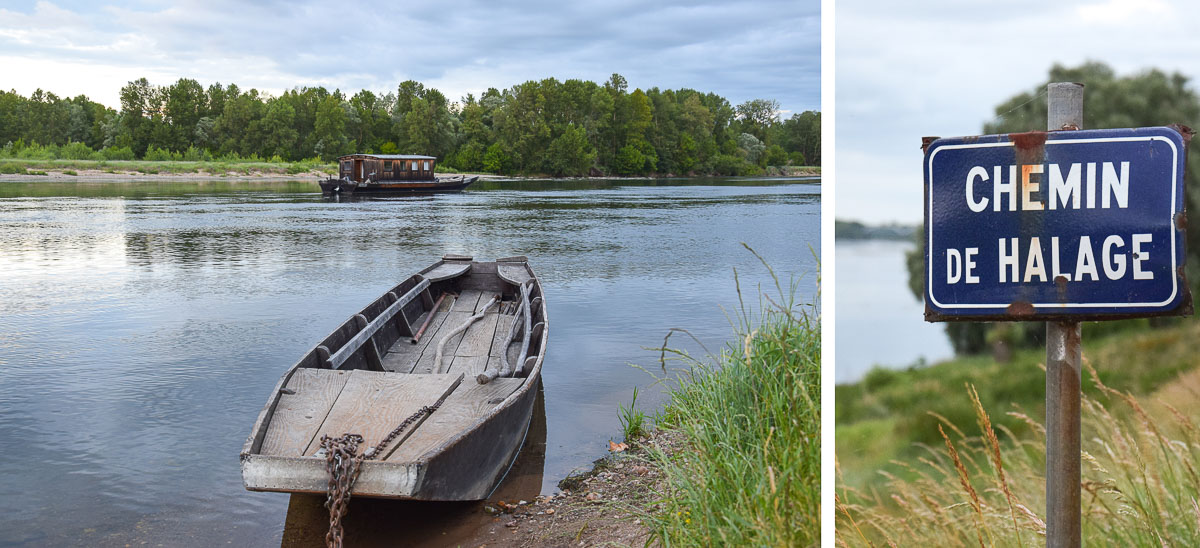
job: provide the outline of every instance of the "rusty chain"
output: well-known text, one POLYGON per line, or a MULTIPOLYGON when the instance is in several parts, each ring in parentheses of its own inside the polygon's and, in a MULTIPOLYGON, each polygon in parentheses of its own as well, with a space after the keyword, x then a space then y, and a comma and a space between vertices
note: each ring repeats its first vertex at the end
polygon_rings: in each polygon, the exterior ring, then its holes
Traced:
POLYGON ((369 448, 359 455, 358 446, 365 440, 361 435, 348 433, 336 438, 326 435, 321 437, 321 450, 325 452, 326 468, 329 475, 326 506, 330 513, 330 526, 326 536, 326 545, 330 548, 341 548, 343 544, 343 531, 342 520, 347 512, 353 486, 361 470, 362 463, 366 460, 372 460, 384 453, 386 448, 406 429, 415 422, 423 417, 433 413, 445 400, 451 391, 447 391, 432 405, 424 406, 404 420, 394 429, 375 447, 369 448))
POLYGON ((343 543, 343 529, 341 521, 348 509, 351 488, 359 473, 363 457, 357 455, 358 445, 364 440, 361 435, 347 433, 337 439, 323 434, 321 441, 321 449, 326 452, 326 469, 329 474, 327 489, 327 499, 325 505, 330 513, 330 526, 326 536, 326 546, 340 548, 343 543))

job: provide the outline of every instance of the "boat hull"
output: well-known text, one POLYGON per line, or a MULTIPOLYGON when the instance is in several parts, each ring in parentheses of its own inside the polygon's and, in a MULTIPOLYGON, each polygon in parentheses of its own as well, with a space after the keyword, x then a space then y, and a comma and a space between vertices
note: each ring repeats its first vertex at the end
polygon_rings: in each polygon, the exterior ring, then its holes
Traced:
MULTIPOLYGON (((497 413, 494 420, 482 425, 426 462, 400 463, 364 461, 352 493, 356 497, 435 501, 483 500, 498 486, 518 456, 530 423, 536 391, 528 390, 509 406, 497 413)), ((241 460, 244 485, 249 491, 265 491, 322 494, 326 492, 329 477, 325 467, 325 460, 308 457, 285 457, 262 455, 247 455, 241 460)))
MULTIPOLYGON (((411 427, 379 460, 364 461, 352 496, 433 501, 479 500, 491 495, 516 460, 527 434, 540 386, 540 373, 545 354, 547 331, 540 283, 521 257, 481 264, 464 257, 448 257, 400 285, 352 319, 283 375, 260 414, 241 452, 242 479, 247 490, 298 493, 325 493, 329 479, 324 458, 314 454, 319 437, 335 416, 347 418, 335 410, 356 409, 350 418, 361 425, 398 405, 409 405, 407 412, 394 411, 392 417, 402 417, 445 391, 446 404, 411 427), (527 341, 529 356, 524 375, 495 378, 489 383, 470 376, 478 371, 457 371, 461 359, 465 365, 479 362, 461 353, 452 359, 449 372, 431 371, 404 373, 374 368, 356 355, 337 362, 353 341, 374 341, 362 347, 376 354, 391 341, 405 349, 418 348, 413 342, 385 337, 381 346, 374 346, 383 331, 373 332, 367 326, 410 321, 405 312, 431 299, 432 289, 448 295, 490 291, 509 299, 513 288, 528 284, 538 301, 530 307, 535 335, 527 341), (406 392, 414 395, 409 400, 381 399, 343 402, 343 394, 352 393, 355 385, 372 387, 365 394, 406 392), (319 391, 331 378, 340 381, 320 409, 307 407, 319 391), (318 429, 291 429, 291 420, 314 419, 318 429), (292 450, 280 450, 280 439, 301 439, 292 450), (391 317, 379 303, 394 303, 386 309, 400 311, 391 317), (411 302, 397 295, 413 293, 411 302), (474 394, 492 394, 477 399, 474 394)), ((388 351, 378 363, 395 366, 388 351)), ((386 419, 386 430, 391 429, 397 419, 386 419)), ((511 346, 501 346, 512 358, 511 346)), ((432 318, 437 304, 426 312, 432 318)), ((472 339, 470 329, 461 338, 472 339)), ((336 435, 344 432, 338 422, 336 435)), ((487 342, 494 337, 485 331, 487 342)))
POLYGON ((432 181, 391 181, 360 183, 338 179, 329 179, 318 182, 323 194, 332 195, 368 195, 437 193, 460 192, 477 180, 477 176, 468 177, 440 179, 432 181))

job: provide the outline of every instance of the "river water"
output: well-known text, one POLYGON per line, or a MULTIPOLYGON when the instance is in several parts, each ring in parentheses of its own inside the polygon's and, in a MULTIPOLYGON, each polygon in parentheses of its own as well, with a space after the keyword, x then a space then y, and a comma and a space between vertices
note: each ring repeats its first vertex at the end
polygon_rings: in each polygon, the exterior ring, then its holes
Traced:
MULTIPOLYGON (((552 325, 544 374, 544 451, 522 476, 532 491, 552 492, 558 479, 606 454, 607 439, 620 437, 616 403, 628 402, 636 385, 647 389, 654 379, 630 363, 657 370, 660 344, 670 328, 685 328, 715 352, 733 333, 724 311, 737 308, 734 268, 751 303, 755 285, 774 288, 767 270, 741 244, 753 246, 784 278, 801 275, 799 300, 815 300, 821 191, 818 180, 677 180, 660 181, 490 182, 460 194, 337 202, 322 198, 312 183, 0 183, 0 440, 0 546, 119 545, 278 545, 300 513, 286 494, 245 492, 241 484, 238 453, 272 386, 291 364, 339 324, 383 291, 447 253, 469 254, 481 259, 526 254, 543 281, 552 325)), ((637 402, 649 413, 662 403, 661 393, 651 388, 637 402)), ((699 344, 674 336, 671 343, 702 354, 699 344)))
POLYGON ((837 305, 836 324, 836 359, 835 382, 840 383, 856 382, 873 367, 901 368, 920 363, 928 363, 952 357, 953 351, 942 325, 923 322, 924 304, 909 290, 905 254, 916 247, 909 241, 840 239, 836 246, 837 305))

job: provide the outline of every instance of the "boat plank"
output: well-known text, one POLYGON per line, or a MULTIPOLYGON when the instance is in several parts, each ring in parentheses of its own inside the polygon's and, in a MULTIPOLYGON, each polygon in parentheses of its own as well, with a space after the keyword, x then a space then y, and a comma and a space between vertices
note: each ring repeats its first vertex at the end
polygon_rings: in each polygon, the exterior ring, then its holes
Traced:
POLYGON ((483 372, 488 363, 488 356, 454 356, 452 359, 448 357, 444 359, 450 362, 447 368, 447 372, 457 374, 461 373, 466 375, 473 383, 476 375, 483 372))
POLYGON ((436 282, 456 277, 461 275, 468 271, 471 265, 468 261, 464 263, 444 263, 429 271, 422 275, 431 282, 436 282))
MULTIPOLYGON (((418 343, 413 344, 409 338, 402 338, 394 343, 382 360, 384 370, 405 373, 411 372, 424 351, 436 337, 437 332, 447 319, 448 313, 456 299, 450 297, 443 301, 437 314, 432 321, 429 327, 418 343)), ((416 323, 421 324, 424 320, 427 313, 417 318, 416 323)))
MULTIPOLYGON (((452 311, 446 314, 446 319, 437 332, 429 336, 430 342, 418 359, 415 366, 411 372, 415 374, 422 374, 431 373, 435 367, 434 360, 436 356, 438 346, 445 337, 472 317, 473 312, 456 312, 452 311)), ((443 355, 445 361, 454 356, 463 336, 462 332, 451 337, 446 343, 443 355)))
POLYGON ((505 345, 511 332, 513 324, 518 317, 514 314, 500 315, 488 353, 489 356, 498 358, 506 349, 505 345))
POLYGON ((436 411, 405 441, 397 446, 385 460, 389 462, 412 462, 429 451, 441 446, 483 417, 522 385, 525 378, 497 379, 485 385, 478 384, 468 377, 447 399, 441 407, 436 411))
POLYGON ((452 388, 459 375, 398 375, 393 373, 362 370, 353 370, 325 419, 303 453, 312 456, 320 447, 320 439, 323 435, 340 436, 346 433, 354 433, 364 436, 363 449, 374 446, 405 419, 424 406, 430 405, 452 388))
POLYGON ((462 291, 454 303, 451 312, 465 312, 473 314, 475 311, 483 294, 483 290, 467 289, 462 291))
POLYGON ((477 356, 487 357, 497 329, 499 314, 493 313, 488 313, 469 327, 464 334, 460 343, 453 355, 470 357, 477 356))
POLYGON ((524 263, 502 263, 497 263, 498 275, 504 280, 517 285, 523 284, 529 281, 532 277, 529 272, 529 270, 524 263))
POLYGON ((306 368, 298 368, 286 385, 269 423, 260 452, 265 455, 302 456, 351 375, 348 371, 306 368))
MULTIPOLYGON (((476 314, 488 307, 494 298, 500 296, 499 292, 483 290, 474 310, 476 314)), ((494 306, 491 310, 497 310, 494 306)))

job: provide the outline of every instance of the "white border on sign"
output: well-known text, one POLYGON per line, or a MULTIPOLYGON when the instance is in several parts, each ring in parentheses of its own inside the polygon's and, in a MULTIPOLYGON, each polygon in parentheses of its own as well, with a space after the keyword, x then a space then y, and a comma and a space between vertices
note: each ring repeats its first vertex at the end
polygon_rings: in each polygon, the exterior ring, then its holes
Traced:
MULTIPOLYGON (((1166 137, 1158 135, 1151 136, 1046 140, 1045 146, 1072 143, 1105 143, 1161 140, 1169 145, 1173 153, 1171 187, 1172 191, 1168 214, 1168 227, 1174 222, 1178 174, 1178 150, 1173 141, 1166 137)), ((1176 257, 1176 232, 1172 226, 1169 231, 1171 235, 1170 243, 1172 292, 1166 300, 1159 302, 1125 303, 1032 303, 1033 308, 1099 308, 1103 307, 1124 308, 1165 306, 1175 299, 1178 292, 1178 277, 1174 274, 1177 270, 1176 257)), ((938 146, 930 155, 928 162, 929 212, 933 213, 933 160, 941 150, 1014 146, 1012 140, 994 143, 978 143, 938 146)), ((933 292, 933 261, 929 260, 927 276, 928 295, 933 304, 940 308, 947 309, 1006 309, 1010 304, 967 304, 943 305, 936 298, 933 292)), ((928 233, 926 254, 931 257, 933 248, 933 223, 926 221, 928 233)))

